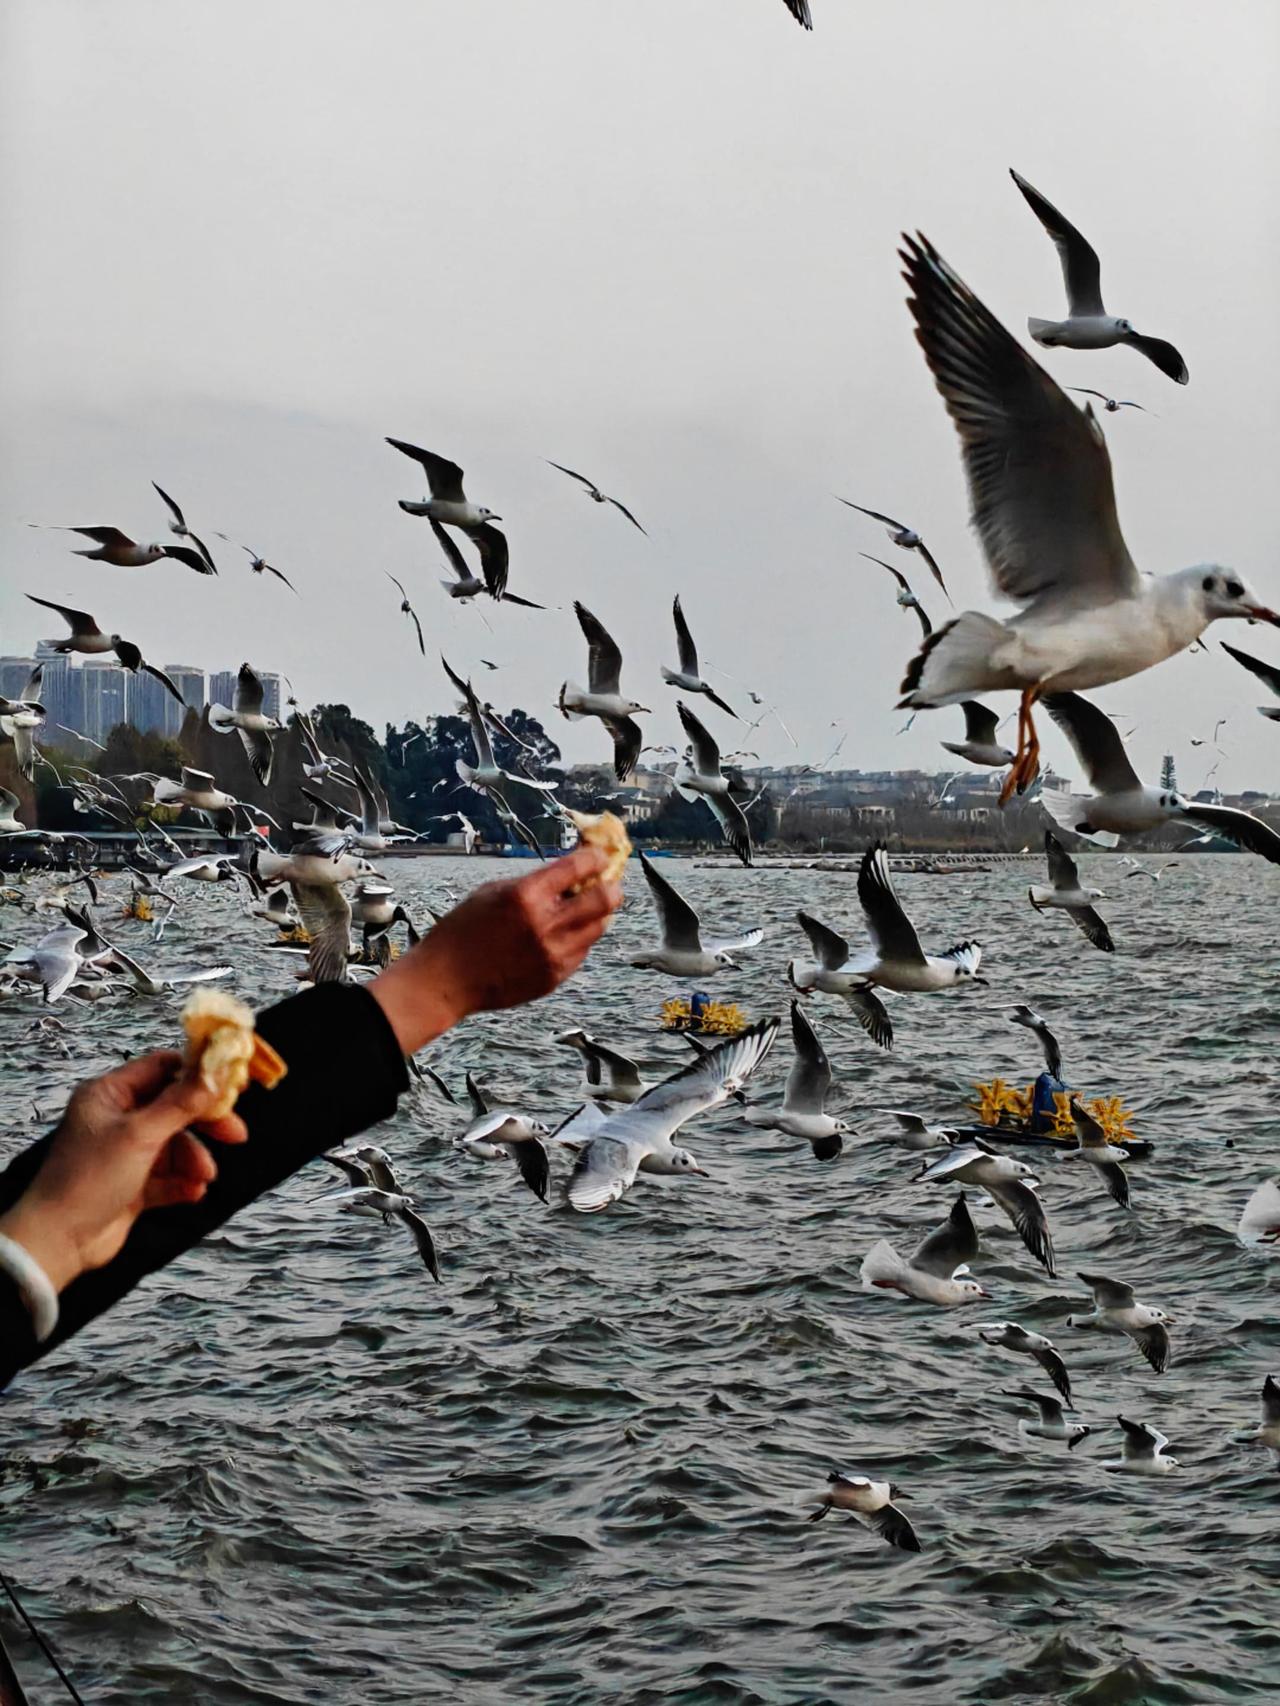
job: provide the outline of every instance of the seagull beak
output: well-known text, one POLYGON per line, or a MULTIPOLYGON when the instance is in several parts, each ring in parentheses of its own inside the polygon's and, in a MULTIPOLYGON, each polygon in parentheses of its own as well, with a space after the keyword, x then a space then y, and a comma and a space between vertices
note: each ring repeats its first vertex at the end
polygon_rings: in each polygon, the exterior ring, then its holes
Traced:
POLYGON ((689 1168, 689 1171, 699 1176, 710 1179, 714 1177, 704 1169, 697 1167, 689 1168))
POLYGON ((1265 607, 1255 606, 1246 607, 1248 621, 1261 621, 1273 625, 1280 626, 1280 614, 1265 607))
POLYGON ((1068 1450, 1073 1450, 1081 1441, 1095 1430, 1089 1426, 1084 1426, 1082 1432, 1071 1438, 1068 1442, 1068 1450))

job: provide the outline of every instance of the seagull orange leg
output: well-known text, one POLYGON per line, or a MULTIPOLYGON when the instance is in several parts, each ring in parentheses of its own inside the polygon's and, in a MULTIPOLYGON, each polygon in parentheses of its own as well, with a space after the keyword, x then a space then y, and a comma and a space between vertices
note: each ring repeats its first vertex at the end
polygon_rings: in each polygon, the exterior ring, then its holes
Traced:
POLYGON ((1029 716, 1030 689, 1024 689, 1019 702, 1017 744, 1014 757, 1001 790, 999 803, 1003 808, 1016 790, 1021 792, 1020 781, 1025 754, 1029 716))
POLYGON ((1026 711, 1026 723, 1029 736, 1029 742, 1024 756, 1017 787, 1018 794, 1023 794, 1038 776, 1040 767, 1039 762, 1040 744, 1031 709, 1040 696, 1040 688, 1031 688, 1024 696, 1026 711))

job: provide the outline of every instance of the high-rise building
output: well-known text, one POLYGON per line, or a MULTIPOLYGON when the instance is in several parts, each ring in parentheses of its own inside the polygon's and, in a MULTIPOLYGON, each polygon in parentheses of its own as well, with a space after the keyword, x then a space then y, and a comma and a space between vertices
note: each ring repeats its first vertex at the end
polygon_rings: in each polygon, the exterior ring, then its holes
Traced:
POLYGON ((283 703, 282 680, 280 674, 273 672, 260 672, 264 690, 263 711, 265 715, 280 720, 282 701, 283 703))
POLYGON ((179 711, 179 707, 163 684, 151 675, 140 672, 133 677, 129 687, 129 721, 136 729, 161 735, 172 734, 180 724, 179 711))
MULTIPOLYGON (((209 677, 208 695, 210 703, 220 703, 229 708, 234 708, 236 688, 239 674, 239 670, 226 670, 211 673, 209 677)), ((282 677, 276 672, 258 671, 263 687, 263 714, 279 720, 281 706, 283 702, 282 677)))
POLYGON ((21 697, 31 673, 35 666, 36 660, 30 657, 7 655, 0 658, 0 696, 12 699, 21 697))
POLYGON ((129 720, 129 674, 113 659, 87 658, 78 671, 83 699, 83 711, 79 731, 92 740, 103 742, 112 728, 129 720))
MULTIPOLYGON (((206 698, 206 672, 201 668, 180 664, 167 664, 165 671, 183 696, 187 706, 200 714, 206 698)), ((166 729, 167 733, 177 734, 180 730, 185 716, 184 710, 167 694, 169 713, 173 720, 172 729, 166 729)))
POLYGON ((235 691, 238 678, 238 671, 224 670, 210 673, 208 680, 208 696, 210 704, 217 703, 229 708, 233 708, 235 691))
POLYGON ((40 696, 47 714, 45 740, 49 744, 56 745, 63 728, 83 732, 83 700, 81 672, 73 663, 70 655, 56 651, 48 642, 41 641, 35 648, 36 661, 44 665, 40 696))

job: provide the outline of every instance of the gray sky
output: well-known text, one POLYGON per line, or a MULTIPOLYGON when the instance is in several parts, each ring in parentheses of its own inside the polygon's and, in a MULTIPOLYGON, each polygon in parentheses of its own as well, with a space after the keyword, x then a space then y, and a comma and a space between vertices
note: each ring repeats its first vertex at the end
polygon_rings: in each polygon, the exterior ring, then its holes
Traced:
MULTIPOLYGON (((1057 378, 1140 400, 1157 414, 1106 417, 1125 536, 1139 566, 1159 572, 1206 559, 1234 565, 1277 603, 1277 150, 1280 11, 1271 0, 1200 1, 814 0, 815 34, 799 30, 777 0, 10 0, 0 16, 0 136, 5 154, 0 349, 6 378, 0 650, 19 651, 57 630, 20 597, 27 590, 87 608, 158 660, 285 669, 306 701, 342 697, 377 726, 446 707, 435 649, 469 669, 482 654, 506 666, 489 691, 540 715, 572 758, 608 753, 599 725, 566 725, 552 707, 561 679, 584 674, 585 650, 567 604, 579 596, 618 637, 652 741, 676 738, 669 601, 679 590, 703 654, 777 701, 806 759, 822 759, 848 724, 840 765, 940 767, 960 712, 924 714, 906 736, 892 704, 918 630, 860 547, 903 565, 936 618, 944 608, 926 573, 830 495, 838 492, 909 520, 931 541, 960 605, 994 608, 967 515, 956 440, 911 334, 894 253, 899 230, 920 227, 1012 330, 1061 311, 1055 253, 1006 174, 1016 164, 1100 249, 1108 306, 1182 348, 1193 378, 1179 389, 1131 351, 1040 353, 1057 378), (431 533, 394 501, 422 495, 416 469, 380 442, 390 432, 456 458, 473 497, 504 515, 515 591, 566 607, 562 613, 459 607, 444 598, 431 533), (304 598, 249 575, 243 555, 223 546, 217 582, 173 566, 121 571, 72 557, 70 536, 29 531, 24 522, 115 523, 140 538, 165 536, 152 477, 175 494, 196 530, 243 537, 295 578, 304 598), (633 507, 653 538, 583 496, 541 458, 583 469, 633 507), (424 666, 383 568, 410 587, 433 654, 424 666)), ((1141 722, 1130 750, 1145 770, 1173 749, 1184 787, 1199 786, 1212 759, 1189 746, 1226 714, 1220 784, 1280 787, 1276 728, 1254 714, 1263 690, 1212 646, 1096 696, 1141 722)), ((1213 634, 1280 661, 1276 632, 1222 623, 1213 634)), ((795 756, 775 727, 750 741, 771 762, 795 756)))

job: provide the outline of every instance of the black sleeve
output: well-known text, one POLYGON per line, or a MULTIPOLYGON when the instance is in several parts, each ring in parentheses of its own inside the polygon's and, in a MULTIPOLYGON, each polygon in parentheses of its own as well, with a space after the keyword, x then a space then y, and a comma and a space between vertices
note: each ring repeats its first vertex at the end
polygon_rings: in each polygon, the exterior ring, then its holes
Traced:
MULTIPOLYGON (((393 1032, 376 1000, 360 985, 321 984, 258 1015, 257 1031, 286 1061, 288 1073, 271 1092, 252 1083, 235 1108, 248 1127, 249 1139, 244 1145, 216 1146, 218 1175, 201 1203, 153 1210, 140 1216, 119 1254, 109 1263, 76 1279, 61 1293, 58 1325, 47 1342, 36 1347, 17 1291, 0 1278, 0 1388, 20 1369, 55 1347, 130 1291, 145 1275, 165 1266, 264 1192, 270 1190, 318 1154, 392 1115, 409 1078, 393 1032), (25 1321, 10 1329, 9 1291, 25 1321)), ((52 1140, 47 1136, 15 1158, 0 1177, 0 1213, 22 1195, 52 1140)))
POLYGON ((33 1360, 37 1349, 30 1312, 15 1282, 7 1273, 0 1272, 0 1389, 15 1370, 33 1360))

